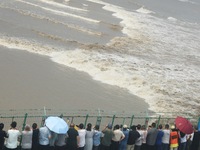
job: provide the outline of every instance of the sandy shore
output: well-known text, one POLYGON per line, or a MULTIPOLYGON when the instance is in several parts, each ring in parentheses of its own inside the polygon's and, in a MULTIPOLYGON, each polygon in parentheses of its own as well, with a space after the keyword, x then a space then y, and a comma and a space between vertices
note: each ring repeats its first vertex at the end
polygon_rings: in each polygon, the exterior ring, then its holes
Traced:
POLYGON ((147 110, 148 106, 143 100, 135 96, 130 94, 126 91, 117 87, 108 85, 92 80, 92 78, 86 74, 64 66, 57 64, 53 62, 47 57, 42 56, 30 53, 25 51, 13 50, 8 49, 0 46, 0 89, 0 109, 27 109, 31 108, 38 109, 43 107, 57 109, 72 109, 76 110, 81 109, 100 109, 114 111, 124 111, 142 112, 147 110))

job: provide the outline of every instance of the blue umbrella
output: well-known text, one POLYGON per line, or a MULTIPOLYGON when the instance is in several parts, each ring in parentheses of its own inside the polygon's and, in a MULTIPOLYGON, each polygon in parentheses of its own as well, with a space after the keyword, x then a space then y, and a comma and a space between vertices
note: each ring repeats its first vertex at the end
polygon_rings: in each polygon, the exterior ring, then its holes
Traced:
POLYGON ((58 134, 66 134, 69 128, 68 125, 62 118, 56 117, 50 116, 52 117, 48 117, 45 121, 45 124, 49 129, 50 130, 58 134))

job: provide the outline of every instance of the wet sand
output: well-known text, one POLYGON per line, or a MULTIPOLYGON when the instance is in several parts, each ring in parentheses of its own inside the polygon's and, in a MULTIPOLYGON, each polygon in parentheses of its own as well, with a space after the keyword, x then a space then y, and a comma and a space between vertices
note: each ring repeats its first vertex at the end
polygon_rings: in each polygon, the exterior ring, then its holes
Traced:
POLYGON ((46 108, 59 109, 69 109, 73 110, 86 109, 93 110, 100 109, 108 111, 122 111, 143 112, 148 109, 148 105, 144 101, 144 100, 130 94, 123 89, 113 86, 108 85, 97 81, 92 80, 90 76, 85 73, 76 71, 76 70, 57 64, 51 61, 48 57, 30 53, 25 51, 21 51, 12 49, 8 49, 4 47, 0 47, 0 109, 41 109, 45 106, 46 108))

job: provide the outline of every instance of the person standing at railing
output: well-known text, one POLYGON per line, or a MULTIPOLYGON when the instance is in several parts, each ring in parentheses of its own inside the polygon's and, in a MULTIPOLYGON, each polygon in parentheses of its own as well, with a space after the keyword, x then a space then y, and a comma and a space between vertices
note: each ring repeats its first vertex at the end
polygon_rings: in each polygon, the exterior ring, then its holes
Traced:
POLYGON ((120 145, 120 143, 125 137, 125 136, 121 130, 120 131, 120 126, 117 124, 115 127, 114 131, 114 135, 111 142, 111 150, 118 150, 120 145))
POLYGON ((17 124, 14 120, 11 124, 11 128, 9 129, 7 133, 8 135, 8 137, 6 143, 6 149, 9 150, 17 150, 18 142, 18 140, 21 135, 20 131, 16 128, 17 124))
POLYGON ((165 127, 164 131, 163 129, 164 134, 162 138, 162 149, 165 150, 169 150, 169 144, 170 140, 169 142, 170 138, 170 135, 169 124, 166 124, 165 127))
POLYGON ((39 129, 39 150, 49 150, 49 139, 51 138, 51 134, 49 129, 45 126, 41 127, 39 129))
POLYGON ((3 150, 4 149, 4 145, 5 139, 6 138, 8 137, 6 131, 3 130, 4 126, 4 124, 2 123, 0 123, 0 150, 3 150))
POLYGON ((93 138, 93 150, 100 150, 100 145, 102 134, 101 130, 100 132, 99 129, 99 125, 96 125, 94 128, 94 133, 95 131, 93 138))
POLYGON ((77 150, 78 148, 79 142, 80 140, 78 132, 75 128, 75 124, 73 123, 71 123, 70 126, 69 130, 67 132, 67 138, 68 136, 67 141, 67 150, 77 150))
POLYGON ((142 129, 144 137, 143 140, 141 148, 141 150, 147 150, 146 140, 147 134, 147 132, 146 125, 142 125, 141 129, 142 129))
POLYGON ((144 138, 144 133, 142 129, 141 131, 141 126, 139 123, 137 126, 137 130, 140 135, 140 136, 136 141, 134 150, 141 150, 142 145, 144 138))
POLYGON ((178 145, 179 141, 179 137, 178 132, 174 125, 171 126, 170 139, 170 150, 178 150, 178 149, 179 143, 178 145))
POLYGON ((156 150, 163 150, 162 147, 162 137, 164 136, 164 132, 162 131, 162 127, 161 123, 158 127, 158 132, 156 140, 156 150))
POLYGON ((34 123, 32 125, 33 134, 32 139, 32 150, 38 150, 39 148, 39 128, 38 130, 37 125, 38 124, 34 123))
POLYGON ((27 126, 26 124, 25 129, 26 130, 22 131, 22 143, 21 144, 22 150, 31 150, 32 144, 32 139, 33 131, 32 131, 30 126, 28 124, 27 126))
POLYGON ((92 150, 93 146, 93 140, 94 130, 92 128, 92 124, 90 123, 87 124, 86 133, 86 138, 85 139, 86 143, 84 149, 85 150, 92 150))
POLYGON ((120 142, 120 146, 119 150, 126 150, 127 148, 127 143, 129 134, 129 130, 127 128, 129 127, 127 125, 123 125, 122 131, 125 136, 125 138, 120 142))
POLYGON ((109 123, 102 131, 102 132, 104 135, 102 140, 101 149, 102 150, 110 150, 111 141, 114 134, 112 130, 112 124, 109 123))
POLYGON ((85 143, 86 129, 84 129, 84 126, 82 122, 81 124, 80 122, 78 131, 79 137, 79 146, 78 150, 84 150, 85 143))
POLYGON ((136 139, 137 140, 140 136, 140 135, 138 131, 136 131, 136 127, 137 126, 133 125, 132 124, 131 129, 129 132, 129 136, 127 142, 127 150, 134 150, 135 146, 136 139))
POLYGON ((146 141, 147 145, 147 149, 150 150, 155 150, 156 138, 157 138, 158 130, 157 128, 156 130, 156 123, 152 123, 151 129, 148 130, 147 135, 146 141))

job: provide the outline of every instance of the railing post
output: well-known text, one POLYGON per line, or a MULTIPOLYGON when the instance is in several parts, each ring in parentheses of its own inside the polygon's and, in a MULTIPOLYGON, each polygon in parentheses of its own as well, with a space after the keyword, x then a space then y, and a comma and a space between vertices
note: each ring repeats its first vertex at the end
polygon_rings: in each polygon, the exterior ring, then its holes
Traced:
POLYGON ((113 115, 112 120, 112 127, 114 124, 114 122, 116 115, 113 115))
MULTIPOLYGON (((25 129, 27 117, 29 115, 26 113, 24 117, 23 126, 22 127, 22 131, 25 129)), ((22 134, 20 140, 20 145, 19 149, 21 150, 22 137, 22 134)))
POLYGON ((130 129, 131 127, 133 122, 134 116, 135 115, 132 115, 130 123, 130 129))
POLYGON ((25 129, 27 117, 29 115, 26 113, 24 117, 24 123, 23 121, 22 131, 25 129))
POLYGON ((125 121, 126 118, 124 116, 123 120, 122 125, 124 125, 125 121))
POLYGON ((100 127, 102 117, 101 116, 97 116, 96 126, 97 125, 99 125, 100 127))
POLYGON ((147 130, 149 119, 149 117, 146 117, 145 122, 145 127, 147 130))
POLYGON ((12 118, 12 123, 14 120, 14 115, 12 118))
POLYGON ((159 115, 158 122, 156 126, 157 127, 158 127, 160 123, 161 115, 159 115))
POLYGON ((63 118, 63 114, 62 114, 58 117, 63 118))
POLYGON ((89 115, 87 113, 85 120, 84 127, 86 127, 87 123, 87 122, 89 115))

